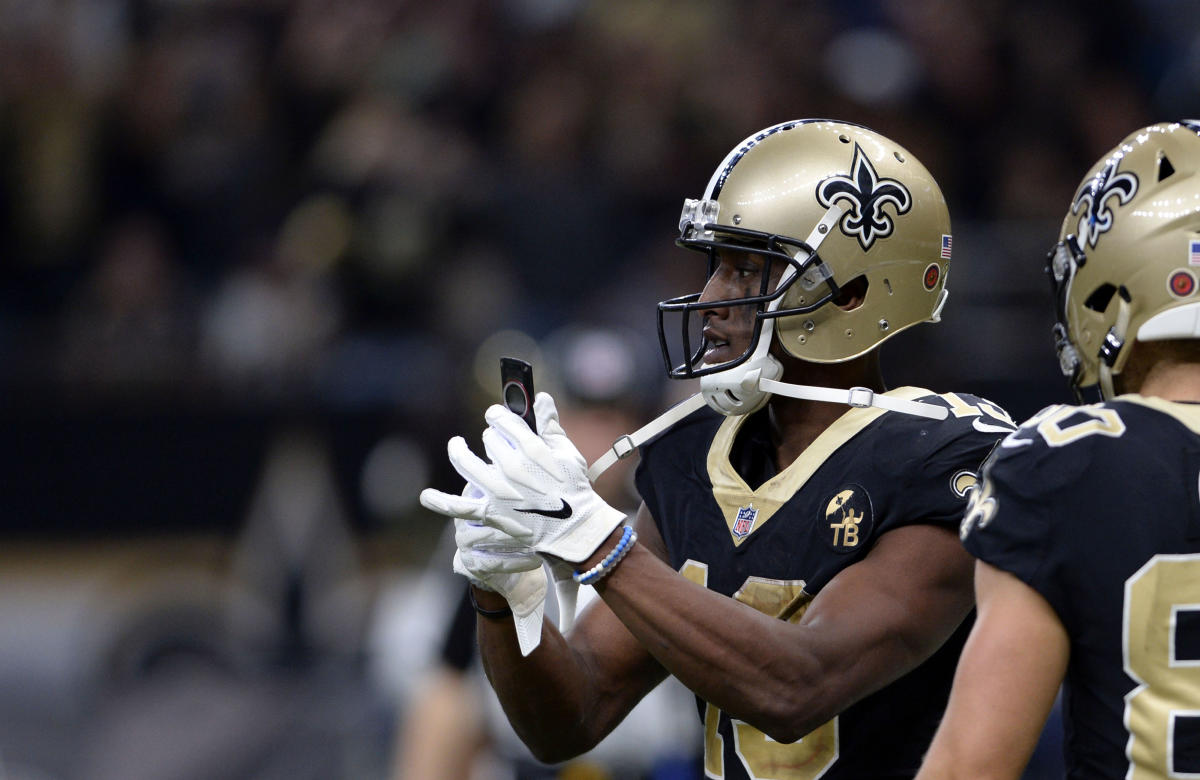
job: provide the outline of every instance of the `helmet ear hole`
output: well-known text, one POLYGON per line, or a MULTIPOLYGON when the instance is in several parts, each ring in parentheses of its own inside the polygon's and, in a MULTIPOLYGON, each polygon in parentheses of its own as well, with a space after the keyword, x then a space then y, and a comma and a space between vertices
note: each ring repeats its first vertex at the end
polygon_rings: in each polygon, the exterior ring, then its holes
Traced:
POLYGON ((865 300, 869 283, 866 275, 859 275, 840 287, 840 295, 831 302, 839 308, 845 311, 852 311, 860 307, 865 300))
POLYGON ((1102 313, 1106 311, 1112 298, 1116 294, 1117 290, 1115 285, 1106 282, 1097 287, 1088 297, 1084 302, 1084 306, 1090 310, 1102 313))
POLYGON ((1161 182, 1175 173, 1175 169, 1167 156, 1162 153, 1158 161, 1157 181, 1161 182))

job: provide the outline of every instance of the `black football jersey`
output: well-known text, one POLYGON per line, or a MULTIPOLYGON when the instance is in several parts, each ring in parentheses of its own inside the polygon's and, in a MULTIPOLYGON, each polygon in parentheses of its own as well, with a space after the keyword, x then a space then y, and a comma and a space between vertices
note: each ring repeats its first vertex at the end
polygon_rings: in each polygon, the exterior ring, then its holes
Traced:
POLYGON ((1078 778, 1141 778, 1200 777, 1200 406, 1124 395, 1116 400, 1090 406, 1051 406, 1036 415, 1002 443, 985 467, 983 483, 973 497, 961 528, 965 546, 975 556, 1018 577, 1040 593, 1054 609, 1069 634, 1071 646, 1063 700, 1068 776, 1078 778))
MULTIPOLYGON (((863 558, 883 532, 911 524, 935 524, 956 530, 980 465, 998 440, 1016 427, 1002 410, 976 397, 901 387, 888 395, 948 406, 951 413, 942 421, 874 408, 851 408, 816 439, 795 462, 776 472, 763 412, 745 417, 723 417, 704 407, 643 448, 637 475, 637 486, 664 539, 672 566, 694 581, 780 618, 798 622, 811 599, 841 570, 863 558)), ((942 714, 966 627, 935 655, 903 678, 859 702, 795 743, 778 743, 705 702, 697 701, 705 727, 705 771, 711 778, 912 778, 942 714)))

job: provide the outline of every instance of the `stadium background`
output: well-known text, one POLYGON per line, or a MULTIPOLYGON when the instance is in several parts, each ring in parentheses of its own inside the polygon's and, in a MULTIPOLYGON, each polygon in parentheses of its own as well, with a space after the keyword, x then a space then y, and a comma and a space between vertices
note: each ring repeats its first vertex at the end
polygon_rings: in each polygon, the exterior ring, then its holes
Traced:
POLYGON ((954 258, 944 323, 898 336, 884 352, 888 381, 979 392, 1021 417, 1068 397, 1049 346, 1050 305, 1041 267, 1081 171, 1131 129, 1153 121, 1200 115, 1200 20, 1187 0, 1043 0, 804 2, 739 0, 0 0, 0 630, 0 778, 384 777, 394 728, 438 627, 418 584, 442 529, 414 501, 420 486, 453 484, 442 453, 448 435, 474 430, 495 389, 495 356, 505 350, 536 358, 543 387, 600 397, 622 392, 649 415, 680 389, 665 387, 655 341, 654 302, 699 286, 700 268, 672 244, 682 198, 698 196, 716 162, 749 131, 787 119, 818 115, 859 121, 901 141, 943 184, 954 222, 954 258))

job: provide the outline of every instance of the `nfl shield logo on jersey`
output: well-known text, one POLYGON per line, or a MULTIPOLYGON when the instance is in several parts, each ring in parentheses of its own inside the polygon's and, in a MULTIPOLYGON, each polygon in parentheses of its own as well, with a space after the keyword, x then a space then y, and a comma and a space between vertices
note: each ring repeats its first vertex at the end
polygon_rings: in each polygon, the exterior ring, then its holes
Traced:
POLYGON ((751 505, 739 508, 732 528, 732 532, 735 537, 739 539, 745 538, 753 529, 758 515, 758 510, 751 505))

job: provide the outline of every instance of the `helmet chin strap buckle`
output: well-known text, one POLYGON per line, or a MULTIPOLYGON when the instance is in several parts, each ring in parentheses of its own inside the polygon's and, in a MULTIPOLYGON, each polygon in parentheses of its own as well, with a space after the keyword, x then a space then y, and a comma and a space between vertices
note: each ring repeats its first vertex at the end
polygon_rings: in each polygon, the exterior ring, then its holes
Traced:
POLYGON ((636 452, 636 445, 630 434, 625 434, 616 440, 611 448, 618 460, 625 459, 636 452))
POLYGON ((637 448, 705 405, 706 401, 701 394, 697 393, 672 407, 656 418, 632 433, 622 435, 616 442, 589 467, 587 474, 589 480, 594 482, 613 465, 634 453, 637 448))
POLYGON ((849 406, 857 408, 869 408, 873 403, 875 395, 874 391, 865 387, 858 386, 849 388, 849 390, 846 402, 849 406))

